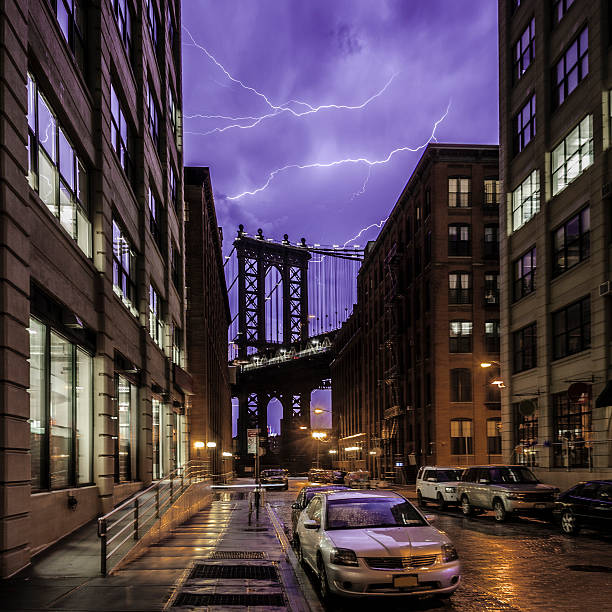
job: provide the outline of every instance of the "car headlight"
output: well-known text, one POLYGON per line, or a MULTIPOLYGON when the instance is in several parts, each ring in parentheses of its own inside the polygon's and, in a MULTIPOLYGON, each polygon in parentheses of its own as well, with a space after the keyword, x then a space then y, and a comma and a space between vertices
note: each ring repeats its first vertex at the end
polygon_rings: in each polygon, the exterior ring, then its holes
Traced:
POLYGON ((506 499, 511 500, 519 500, 521 499, 521 495, 509 493, 505 495, 506 499))
POLYGON ((356 555, 354 551, 349 549, 342 548, 338 548, 332 550, 330 557, 330 562, 335 565, 354 566, 358 566, 358 563, 356 555))
POLYGON ((447 563, 458 559, 458 554, 453 544, 442 544, 442 558, 443 562, 447 563))
POLYGON ((456 491, 456 487, 445 487, 445 492, 450 493, 455 493, 456 491))

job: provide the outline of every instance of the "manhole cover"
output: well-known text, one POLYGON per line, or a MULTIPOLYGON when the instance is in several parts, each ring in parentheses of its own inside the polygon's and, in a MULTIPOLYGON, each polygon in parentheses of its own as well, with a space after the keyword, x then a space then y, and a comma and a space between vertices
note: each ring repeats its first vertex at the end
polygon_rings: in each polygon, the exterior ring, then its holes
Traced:
POLYGON ((210 564, 196 564, 192 569, 188 579, 236 579, 263 580, 279 582, 279 578, 277 570, 274 565, 232 565, 210 564))
POLYGON ((209 559, 266 559, 266 556, 264 552, 252 551, 215 551, 210 555, 209 559))
POLYGON ((253 532, 263 532, 268 531, 268 528, 264 527, 246 527, 248 528, 243 528, 244 531, 253 532))
POLYGON ((185 606, 228 606, 232 605, 239 606, 273 606, 282 607, 286 605, 283 595, 279 593, 275 594, 232 594, 228 593, 224 594, 206 594, 184 593, 179 594, 172 607, 185 606))
POLYGON ((612 567, 597 565, 571 565, 567 568, 574 571, 598 573, 612 573, 612 567))

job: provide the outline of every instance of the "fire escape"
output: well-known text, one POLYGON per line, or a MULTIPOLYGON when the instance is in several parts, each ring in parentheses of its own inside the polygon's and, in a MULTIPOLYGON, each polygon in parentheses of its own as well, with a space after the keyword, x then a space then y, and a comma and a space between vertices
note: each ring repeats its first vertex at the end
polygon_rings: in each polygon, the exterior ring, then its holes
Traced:
POLYGON ((395 476, 395 460, 403 456, 400 416, 404 413, 401 401, 401 385, 400 381, 401 371, 400 332, 400 309, 403 296, 400 292, 399 277, 402 254, 401 248, 395 242, 386 255, 384 263, 385 269, 384 316, 384 335, 382 345, 384 369, 383 379, 378 383, 386 387, 385 400, 386 407, 383 412, 380 427, 383 455, 381 468, 388 477, 395 476))

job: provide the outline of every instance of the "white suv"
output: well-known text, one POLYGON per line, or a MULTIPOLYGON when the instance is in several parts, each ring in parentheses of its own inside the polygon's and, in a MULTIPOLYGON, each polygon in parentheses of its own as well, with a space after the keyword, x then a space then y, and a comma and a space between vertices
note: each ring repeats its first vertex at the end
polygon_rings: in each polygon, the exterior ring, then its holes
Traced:
POLYGON ((457 489, 457 485, 461 478, 462 469, 454 467, 428 466, 424 466, 419 469, 416 481, 416 489, 418 502, 421 507, 425 507, 428 501, 436 502, 441 510, 445 509, 448 504, 458 504, 457 489))

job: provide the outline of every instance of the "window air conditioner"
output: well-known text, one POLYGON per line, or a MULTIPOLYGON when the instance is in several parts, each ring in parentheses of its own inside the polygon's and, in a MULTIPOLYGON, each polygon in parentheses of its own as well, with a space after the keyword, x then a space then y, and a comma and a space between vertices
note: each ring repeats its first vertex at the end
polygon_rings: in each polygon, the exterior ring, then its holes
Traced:
POLYGON ((610 281, 604 281, 606 282, 600 284, 599 289, 599 295, 602 297, 607 295, 610 294, 611 290, 610 281))

